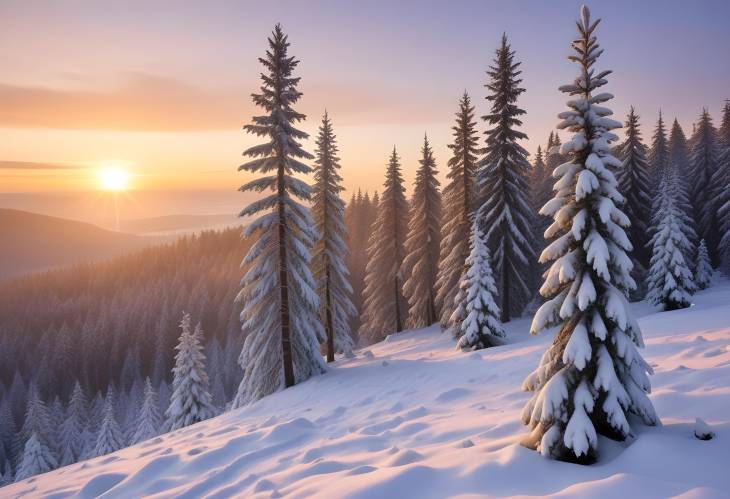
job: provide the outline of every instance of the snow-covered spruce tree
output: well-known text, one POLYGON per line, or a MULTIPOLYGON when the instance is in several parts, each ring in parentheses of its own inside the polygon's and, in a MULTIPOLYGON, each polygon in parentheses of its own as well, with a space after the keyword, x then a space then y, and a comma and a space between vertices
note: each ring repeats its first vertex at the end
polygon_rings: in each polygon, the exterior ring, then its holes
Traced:
POLYGON ((492 253, 494 269, 499 279, 499 297, 502 322, 508 322, 511 316, 520 314, 530 297, 529 285, 523 277, 524 270, 534 259, 532 231, 532 212, 528 199, 529 189, 528 178, 531 167, 527 159, 527 151, 517 142, 528 137, 517 128, 523 124, 519 117, 526 112, 515 105, 517 99, 525 90, 519 87, 521 70, 504 34, 493 64, 487 72, 491 79, 486 86, 490 93, 487 98, 492 104, 490 114, 482 117, 491 127, 486 133, 487 137, 485 153, 477 174, 481 205, 478 211, 487 243, 492 253))
POLYGON ((707 288, 711 282, 713 272, 706 244, 704 239, 702 239, 697 250, 697 258, 695 264, 694 282, 697 288, 701 290, 707 288))
POLYGON ((560 326, 555 339, 543 356, 538 367, 524 382, 524 388, 535 393, 523 411, 522 420, 533 429, 524 444, 551 458, 587 464, 598 458, 598 434, 621 440, 631 435, 627 413, 637 414, 646 424, 655 425, 659 422, 647 394, 650 388, 647 373, 652 370, 636 350, 643 345, 640 328, 633 318, 625 294, 634 284, 630 276, 631 261, 625 253, 632 249, 624 230, 630 222, 618 207, 624 200, 617 190, 617 182, 611 171, 622 163, 610 154, 611 142, 618 139, 611 131, 621 125, 608 117, 613 113, 601 104, 613 98, 611 94, 593 92, 607 83, 606 77, 611 71, 596 71, 594 66, 601 52, 594 32, 600 21, 591 21, 588 8, 583 5, 577 26, 579 35, 572 45, 576 53, 569 58, 580 65, 580 73, 573 83, 559 88, 572 97, 568 102, 569 111, 561 113, 559 128, 570 130, 574 135, 562 148, 571 159, 554 171, 556 195, 542 209, 543 214, 553 216, 554 222, 546 232, 546 237, 557 237, 541 254, 541 261, 553 261, 541 290, 542 295, 550 298, 535 315, 531 329, 535 333, 551 326, 560 326))
POLYGON ((212 404, 208 378, 205 368, 205 357, 202 344, 202 329, 199 323, 192 332, 190 315, 184 312, 180 325, 182 331, 176 348, 175 365, 173 369, 173 390, 169 406, 166 412, 167 426, 168 431, 173 431, 210 418, 215 415, 215 409, 212 404))
POLYGON ((477 166, 477 158, 481 151, 478 146, 479 141, 474 118, 474 108, 471 104, 469 96, 465 91, 459 103, 459 109, 456 115, 456 124, 452 127, 454 141, 447 146, 452 150, 452 155, 447 164, 449 171, 447 175, 448 182, 443 191, 442 231, 436 288, 436 307, 440 312, 440 321, 443 328, 450 326, 450 319, 454 310, 454 299, 459 290, 460 280, 464 270, 464 265, 469 253, 470 220, 475 206, 475 178, 477 166))
POLYGON ((721 126, 719 130, 718 139, 720 151, 718 159, 718 164, 719 162, 717 179, 712 182, 717 182, 718 186, 715 203, 717 207, 717 217, 719 233, 718 254, 720 261, 720 268, 723 273, 730 276, 730 102, 726 101, 721 126))
POLYGON ((654 203, 652 219, 652 237, 650 242, 652 250, 652 255, 648 283, 649 290, 647 299, 655 305, 662 305, 666 311, 689 307, 690 303, 690 296, 696 290, 688 256, 691 251, 691 244, 686 235, 685 218, 676 202, 675 189, 673 182, 673 175, 667 173, 661 184, 654 203))
POLYGON ((648 156, 648 160, 650 168, 652 191, 656 191, 662 180, 669 163, 669 149, 665 127, 661 110, 660 109, 658 120, 652 137, 652 141, 648 156))
POLYGON ((125 442, 123 436, 116 419, 112 395, 108 393, 105 401, 103 417, 101 425, 97 434, 95 444, 92 453, 93 457, 99 457, 116 451, 125 446, 125 442))
POLYGON ((84 428, 88 424, 87 402, 86 397, 80 383, 76 380, 69 402, 65 418, 60 427, 60 435, 59 442, 62 453, 60 463, 63 466, 74 463, 82 457, 83 445, 81 438, 84 428))
MULTIPOLYGON (((670 133, 668 146, 669 148, 669 169, 673 177, 672 183, 676 189, 676 201, 678 205, 689 219, 693 220, 694 216, 689 194, 688 181, 690 174, 689 149, 688 142, 684 133, 676 118, 675 117, 670 133)), ((691 239, 692 244, 697 244, 695 240, 691 239)))
POLYGON ((402 331, 405 326, 405 320, 407 316, 407 305, 402 292, 402 278, 401 271, 404 254, 404 245, 407 229, 408 204, 404 194, 405 189, 398 155, 394 146, 387 168, 383 194, 380 200, 377 214, 368 248, 368 260, 366 268, 366 286, 364 292, 364 303, 363 320, 360 330, 360 337, 372 343, 382 340, 388 334, 402 331))
POLYGON ((353 343, 349 322, 351 317, 357 313, 351 301, 352 288, 349 281, 349 273, 345 263, 348 250, 346 242, 346 229, 344 223, 344 203, 339 195, 344 189, 341 185, 342 179, 338 171, 340 168, 336 140, 331 121, 325 111, 316 142, 312 214, 318 234, 312 253, 312 268, 320 303, 320 318, 325 330, 326 340, 326 354, 328 363, 334 361, 336 352, 351 356, 353 343))
POLYGON ((620 159, 623 165, 618 169, 617 176, 620 191, 626 200, 621 208, 631 223, 628 234, 633 250, 631 254, 635 269, 638 264, 645 269, 648 267, 650 256, 647 246, 647 230, 650 217, 651 201, 651 193, 649 167, 646 158, 646 148, 641 139, 639 117, 631 107, 626 123, 626 139, 619 147, 620 159))
POLYGON ((712 119, 707 110, 703 109, 691 141, 690 162, 690 195, 699 237, 705 239, 710 257, 714 264, 717 260, 717 252, 719 231, 717 225, 717 208, 713 194, 716 186, 712 186, 712 178, 718 167, 716 131, 712 123, 712 119))
POLYGON ((33 432, 25 445, 20 463, 19 463, 15 478, 15 482, 43 473, 53 470, 58 466, 57 462, 51 451, 37 434, 33 432))
POLYGON ((454 325, 452 330, 454 337, 458 339, 457 348, 476 350, 502 344, 501 338, 505 336, 502 326, 499 320, 500 310, 496 302, 497 290, 492 272, 490 254, 483 235, 478 218, 475 217, 470 236, 470 254, 465 263, 465 271, 460 283, 460 289, 455 299, 455 308, 451 320, 454 325))
POLYGON ((157 394, 149 377, 145 379, 144 392, 144 399, 136 421, 135 427, 131 437, 131 444, 135 444, 147 440, 156 436, 160 433, 161 423, 161 419, 157 394))
POLYGON ((402 273, 405 277, 403 292, 409 304, 408 317, 408 328, 420 328, 428 326, 438 321, 439 315, 435 300, 441 233, 441 200, 435 159, 427 137, 425 136, 415 180, 413 196, 410 205, 410 212, 408 224, 408 233, 404 244, 405 256, 402 265, 402 273))
POLYGON ((253 94, 253 101, 267 113, 254 117, 253 123, 243 127, 250 133, 266 139, 265 143, 249 148, 243 154, 253 158, 238 169, 264 175, 240 187, 240 191, 269 192, 267 196, 252 203, 241 212, 241 216, 260 216, 246 227, 243 236, 257 238, 241 264, 249 268, 243 278, 237 300, 243 304, 241 319, 246 338, 239 359, 244 374, 232 407, 239 407, 325 371, 326 367, 318 346, 324 341, 324 333, 319 317, 319 302, 310 268, 310 252, 317 235, 308 208, 299 202, 311 200, 311 187, 293 174, 308 174, 312 169, 300 160, 313 159, 299 144, 309 136, 294 126, 306 117, 292 108, 302 95, 297 88, 300 78, 292 75, 299 61, 288 55, 289 41, 278 23, 270 37, 266 57, 259 59, 265 68, 259 94, 253 94))
POLYGON ((53 452, 58 448, 55 438, 55 429, 52 424, 49 410, 45 403, 41 398, 35 385, 31 384, 28 392, 27 405, 24 421, 20 434, 23 446, 34 433, 42 444, 53 452))

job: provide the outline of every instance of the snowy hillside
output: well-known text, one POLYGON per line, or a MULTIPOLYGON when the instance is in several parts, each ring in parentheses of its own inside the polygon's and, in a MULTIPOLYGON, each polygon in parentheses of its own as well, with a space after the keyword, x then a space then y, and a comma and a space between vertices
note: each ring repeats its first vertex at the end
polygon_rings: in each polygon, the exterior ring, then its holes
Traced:
POLYGON ((527 333, 529 320, 514 321, 506 327, 511 344, 474 353, 456 352, 451 339, 434 328, 400 334, 357 354, 357 359, 339 361, 327 374, 268 397, 251 406, 169 434, 110 455, 76 464, 0 489, 1 497, 74 496, 142 497, 276 497, 280 496, 363 497, 527 496, 594 497, 727 497, 730 492, 730 329, 730 281, 724 280, 696 295, 691 309, 660 313, 644 303, 633 305, 648 344, 643 353, 654 368, 652 400, 665 426, 658 428, 635 426, 641 432, 639 440, 630 445, 600 440, 601 460, 591 467, 550 461, 518 444, 526 431, 518 419, 527 396, 519 387, 551 340, 551 333, 531 338, 527 333), (694 418, 703 417, 718 437, 704 442, 693 437, 694 418))

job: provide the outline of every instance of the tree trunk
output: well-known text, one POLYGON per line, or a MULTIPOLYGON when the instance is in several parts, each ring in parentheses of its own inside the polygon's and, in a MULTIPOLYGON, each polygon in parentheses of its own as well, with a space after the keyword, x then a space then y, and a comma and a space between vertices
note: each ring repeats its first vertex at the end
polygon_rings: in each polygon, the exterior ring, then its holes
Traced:
POLYGON ((289 387, 295 384, 292 353, 289 310, 288 291, 288 273, 286 243, 285 216, 285 206, 283 201, 285 194, 283 160, 278 169, 278 194, 279 198, 278 205, 279 259, 280 301, 282 355, 285 387, 289 387))
POLYGON ((326 273, 326 288, 325 292, 326 302, 325 306, 326 308, 326 325, 327 347, 327 363, 335 361, 334 331, 331 304, 330 279, 330 270, 328 266, 326 273))
POLYGON ((395 290, 394 297, 395 301, 396 323, 396 332, 399 332, 403 330, 403 328, 400 310, 399 290, 398 277, 396 276, 394 283, 394 292, 395 290))
POLYGON ((509 261, 509 245, 506 236, 506 230, 505 228, 503 244, 503 253, 502 258, 503 264, 501 270, 501 301, 500 320, 502 323, 506 323, 510 321, 510 301, 509 284, 507 272, 509 261))

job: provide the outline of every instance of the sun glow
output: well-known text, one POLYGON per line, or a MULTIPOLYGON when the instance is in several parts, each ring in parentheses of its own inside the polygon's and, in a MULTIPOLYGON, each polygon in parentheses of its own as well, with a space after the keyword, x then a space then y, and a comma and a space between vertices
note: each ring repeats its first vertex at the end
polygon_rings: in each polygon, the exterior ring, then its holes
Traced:
POLYGON ((101 167, 98 173, 99 184, 101 189, 109 191, 123 191, 129 189, 130 177, 129 172, 124 168, 114 165, 107 165, 101 167))

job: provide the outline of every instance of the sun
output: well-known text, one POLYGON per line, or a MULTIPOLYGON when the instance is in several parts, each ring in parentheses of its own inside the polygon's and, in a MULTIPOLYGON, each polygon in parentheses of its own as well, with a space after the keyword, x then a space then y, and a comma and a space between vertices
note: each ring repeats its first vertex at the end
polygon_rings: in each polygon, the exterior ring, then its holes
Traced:
POLYGON ((98 172, 99 184, 101 189, 109 191, 123 191, 128 189, 130 177, 129 172, 123 168, 115 166, 107 166, 101 168, 98 172))

